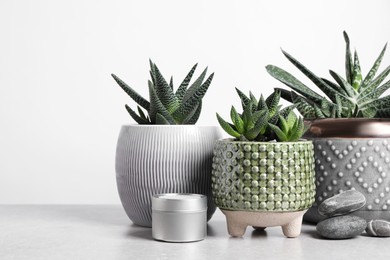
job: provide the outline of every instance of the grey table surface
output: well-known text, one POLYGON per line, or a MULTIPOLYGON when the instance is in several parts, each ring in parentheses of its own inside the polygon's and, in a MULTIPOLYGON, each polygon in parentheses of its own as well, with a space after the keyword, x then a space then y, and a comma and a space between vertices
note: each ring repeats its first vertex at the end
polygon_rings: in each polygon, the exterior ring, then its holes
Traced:
POLYGON ((224 215, 218 210, 208 225, 208 236, 204 241, 189 243, 169 243, 152 240, 151 229, 134 225, 127 217, 120 205, 0 205, 0 260, 47 259, 53 260, 62 259, 145 259, 151 260, 192 259, 302 259, 390 259, 390 238, 375 238, 362 235, 352 239, 344 240, 325 240, 318 237, 313 225, 304 224, 301 235, 297 238, 284 238, 280 227, 273 227, 261 232, 248 228, 243 238, 233 238, 228 235, 224 215))

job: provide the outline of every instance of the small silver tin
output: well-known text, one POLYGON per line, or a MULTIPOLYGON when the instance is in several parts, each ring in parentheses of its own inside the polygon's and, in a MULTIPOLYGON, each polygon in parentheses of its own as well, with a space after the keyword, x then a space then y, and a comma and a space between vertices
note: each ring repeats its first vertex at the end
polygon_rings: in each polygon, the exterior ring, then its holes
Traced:
POLYGON ((202 240, 206 237, 207 231, 207 198, 205 195, 195 194, 171 193, 165 194, 157 194, 152 196, 152 235, 154 239, 170 242, 190 242, 202 240))

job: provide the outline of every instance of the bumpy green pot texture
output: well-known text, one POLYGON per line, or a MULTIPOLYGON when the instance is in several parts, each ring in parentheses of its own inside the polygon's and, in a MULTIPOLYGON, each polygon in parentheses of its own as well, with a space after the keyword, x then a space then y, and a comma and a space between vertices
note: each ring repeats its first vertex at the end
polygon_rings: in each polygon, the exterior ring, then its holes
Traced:
POLYGON ((224 139, 217 141, 214 147, 214 154, 212 168, 212 192, 214 201, 219 208, 229 210, 279 212, 299 211, 311 207, 314 202, 315 190, 314 154, 313 149, 313 145, 311 141, 288 142, 247 142, 235 141, 231 139, 224 139))

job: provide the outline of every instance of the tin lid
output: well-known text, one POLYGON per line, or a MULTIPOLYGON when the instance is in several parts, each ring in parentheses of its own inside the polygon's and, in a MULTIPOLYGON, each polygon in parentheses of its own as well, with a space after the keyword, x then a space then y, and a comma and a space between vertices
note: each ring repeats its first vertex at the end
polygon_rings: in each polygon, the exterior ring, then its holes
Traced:
POLYGON ((167 211, 192 211, 207 210, 207 196, 199 194, 179 193, 167 193, 165 194, 156 194, 152 196, 152 210, 167 211))

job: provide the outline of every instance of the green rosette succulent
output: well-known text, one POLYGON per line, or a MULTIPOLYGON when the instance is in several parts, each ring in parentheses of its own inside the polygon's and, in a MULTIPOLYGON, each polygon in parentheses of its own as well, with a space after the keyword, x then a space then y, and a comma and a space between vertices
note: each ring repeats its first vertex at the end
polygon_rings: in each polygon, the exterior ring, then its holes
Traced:
POLYGON ((151 80, 148 81, 149 95, 149 101, 144 98, 122 80, 114 74, 110 74, 118 84, 138 105, 137 107, 138 113, 126 104, 125 107, 132 118, 139 124, 160 124, 164 125, 187 124, 195 124, 200 116, 202 105, 202 100, 212 81, 214 73, 210 74, 205 81, 207 68, 203 71, 197 79, 189 86, 191 80, 198 64, 195 64, 186 76, 176 91, 174 91, 173 80, 173 76, 168 83, 165 79, 156 65, 150 60, 150 70, 151 80), (147 110, 147 116, 143 110, 147 110))
POLYGON ((334 81, 319 77, 288 53, 282 50, 285 57, 317 86, 325 95, 317 94, 315 90, 305 85, 290 73, 276 66, 272 65, 266 66, 268 73, 273 77, 288 86, 291 90, 280 89, 282 97, 296 105, 297 110, 307 119, 324 118, 350 118, 354 117, 373 118, 386 118, 390 117, 390 95, 382 96, 386 90, 390 89, 390 80, 382 84, 390 72, 390 65, 385 70, 375 77, 386 50, 387 44, 383 48, 379 56, 365 77, 363 79, 358 55, 356 50, 352 56, 350 48, 350 39, 344 30, 344 38, 346 43, 345 62, 345 78, 331 70, 329 71, 334 81))
POLYGON ((291 142, 298 141, 302 136, 306 130, 302 117, 297 117, 293 111, 295 104, 281 109, 282 105, 279 105, 281 94, 280 90, 276 90, 270 95, 265 100, 262 94, 258 101, 251 92, 248 98, 245 94, 237 88, 236 90, 241 100, 243 111, 240 115, 233 105, 231 108, 230 115, 232 123, 229 123, 222 118, 218 113, 216 115, 220 126, 230 135, 241 141, 259 141, 259 142, 275 140, 281 142, 291 142))

